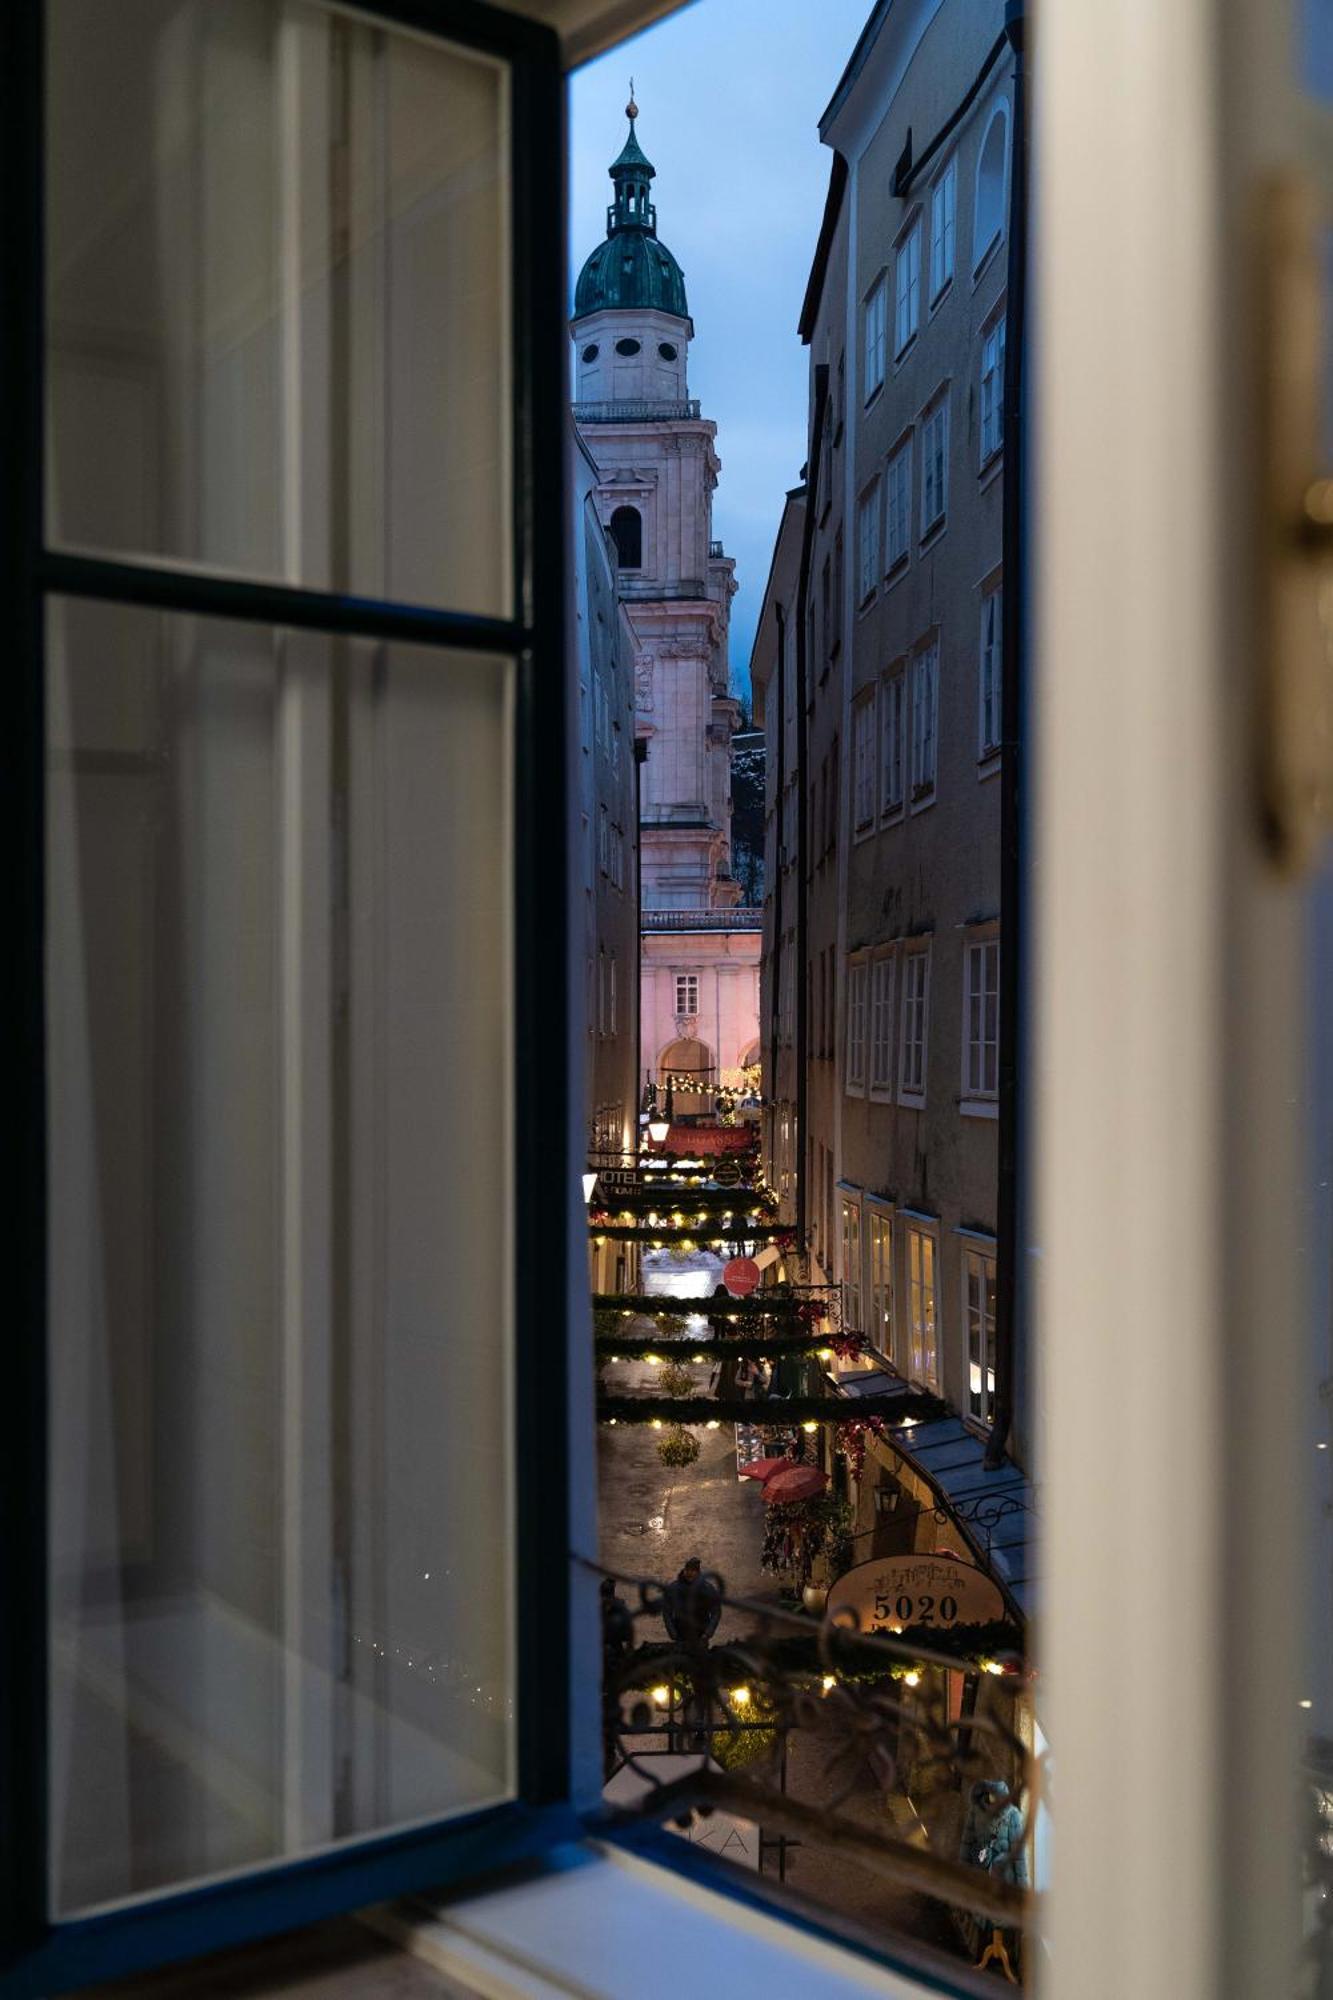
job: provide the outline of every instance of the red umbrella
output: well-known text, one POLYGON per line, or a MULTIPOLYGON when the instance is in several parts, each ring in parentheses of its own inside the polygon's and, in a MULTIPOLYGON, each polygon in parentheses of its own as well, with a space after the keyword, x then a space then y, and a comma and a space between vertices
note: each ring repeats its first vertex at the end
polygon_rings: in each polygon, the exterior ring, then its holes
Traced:
POLYGON ((824 1489, 829 1483, 829 1475, 817 1467, 787 1462, 783 1468, 776 1471, 765 1481, 763 1492, 765 1503, 790 1502, 810 1498, 824 1489))
POLYGON ((762 1482, 766 1481, 774 1474, 784 1468, 791 1468, 793 1463, 789 1458, 783 1456, 756 1459, 740 1469, 739 1476, 756 1479, 762 1482))

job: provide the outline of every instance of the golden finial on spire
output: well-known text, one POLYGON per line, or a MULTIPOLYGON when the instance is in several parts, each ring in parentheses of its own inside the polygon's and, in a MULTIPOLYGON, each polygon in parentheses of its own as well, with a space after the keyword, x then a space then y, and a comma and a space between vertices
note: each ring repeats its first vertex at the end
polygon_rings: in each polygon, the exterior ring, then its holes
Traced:
POLYGON ((639 114, 634 94, 634 81, 631 75, 629 90, 629 100, 626 107, 626 116, 633 122, 639 114))

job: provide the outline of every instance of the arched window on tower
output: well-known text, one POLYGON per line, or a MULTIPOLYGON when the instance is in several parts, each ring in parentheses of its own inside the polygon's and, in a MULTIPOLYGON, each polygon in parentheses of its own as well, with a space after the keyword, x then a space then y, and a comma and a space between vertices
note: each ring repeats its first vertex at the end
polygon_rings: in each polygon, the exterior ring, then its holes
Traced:
POLYGON ((617 550, 617 564, 620 569, 637 569, 642 567, 642 519, 637 509, 622 505, 612 513, 609 525, 617 550))
POLYGON ((1002 103, 996 106, 985 134, 978 161, 974 215, 974 268, 978 267, 1002 232, 1004 221, 1008 128, 1008 108, 1002 103))

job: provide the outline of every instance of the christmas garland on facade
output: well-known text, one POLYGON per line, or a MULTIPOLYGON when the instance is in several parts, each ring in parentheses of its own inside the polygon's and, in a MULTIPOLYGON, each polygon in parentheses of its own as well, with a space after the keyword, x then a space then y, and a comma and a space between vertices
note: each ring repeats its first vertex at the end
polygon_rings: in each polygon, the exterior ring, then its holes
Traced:
MULTIPOLYGON (((824 1316, 830 1307, 836 1307, 836 1287, 823 1288, 816 1296, 800 1296, 776 1287, 744 1297, 702 1298, 676 1301, 676 1306, 688 1305, 693 1314, 736 1321, 749 1317, 782 1317, 798 1318, 812 1325, 824 1316)), ((660 1294, 624 1293, 595 1293, 592 1301, 595 1312, 610 1312, 654 1318, 660 1323, 663 1319, 684 1317, 660 1294)))
POLYGON ((597 1417, 602 1423, 661 1424, 699 1423, 711 1419, 754 1426, 784 1426, 811 1421, 838 1425, 850 1421, 865 1425, 872 1419, 881 1419, 887 1433, 910 1417, 914 1422, 933 1421, 948 1413, 948 1406, 938 1397, 925 1390, 914 1389, 858 1398, 854 1405, 825 1395, 755 1399, 701 1397, 686 1399, 652 1396, 598 1396, 597 1417))
MULTIPOLYGON (((880 1682, 934 1666, 941 1657, 959 1669, 981 1671, 1015 1683, 1032 1678, 1021 1629, 1007 1619, 950 1628, 915 1625, 900 1632, 864 1635, 868 1639, 889 1639, 904 1652, 901 1661, 887 1661, 877 1644, 858 1644, 861 1636, 843 1628, 812 1624, 809 1635, 794 1633, 762 1639, 756 1647, 745 1640, 712 1646, 710 1657, 724 1676, 734 1655, 736 1679, 818 1684, 829 1678, 862 1684, 880 1682), (756 1674, 756 1651, 762 1660, 762 1671, 756 1674)), ((678 1691, 684 1676, 663 1671, 668 1659, 680 1660, 680 1647, 671 1640, 644 1640, 614 1668, 617 1689, 648 1691, 665 1681, 678 1691)))
POLYGON ((838 1358, 847 1361, 858 1360, 870 1350, 867 1338, 859 1333, 783 1334, 743 1334, 695 1339, 687 1336, 629 1335, 619 1331, 595 1332, 595 1350, 608 1360, 642 1360, 650 1363, 672 1359, 695 1361, 735 1359, 769 1359, 781 1356, 838 1358))

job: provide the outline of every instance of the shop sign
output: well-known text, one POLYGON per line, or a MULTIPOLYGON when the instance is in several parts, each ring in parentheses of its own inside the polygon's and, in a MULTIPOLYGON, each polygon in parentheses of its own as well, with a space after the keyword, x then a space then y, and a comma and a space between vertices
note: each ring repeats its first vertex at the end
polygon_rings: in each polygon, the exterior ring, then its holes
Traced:
POLYGON ((598 1183, 603 1189, 635 1189, 639 1184, 639 1177, 635 1169, 604 1169, 599 1172, 598 1183))
POLYGON ((730 1260, 725 1266, 721 1275, 723 1285, 732 1296, 743 1297, 753 1292, 760 1283, 761 1274, 757 1263, 750 1257, 738 1257, 730 1260))
POLYGON ((828 1593, 828 1614, 852 1612, 862 1632, 890 1632, 916 1626, 935 1626, 945 1630, 1003 1620, 1007 1611, 998 1585, 980 1569, 951 1555, 914 1554, 885 1557, 858 1565, 840 1577, 828 1593))

